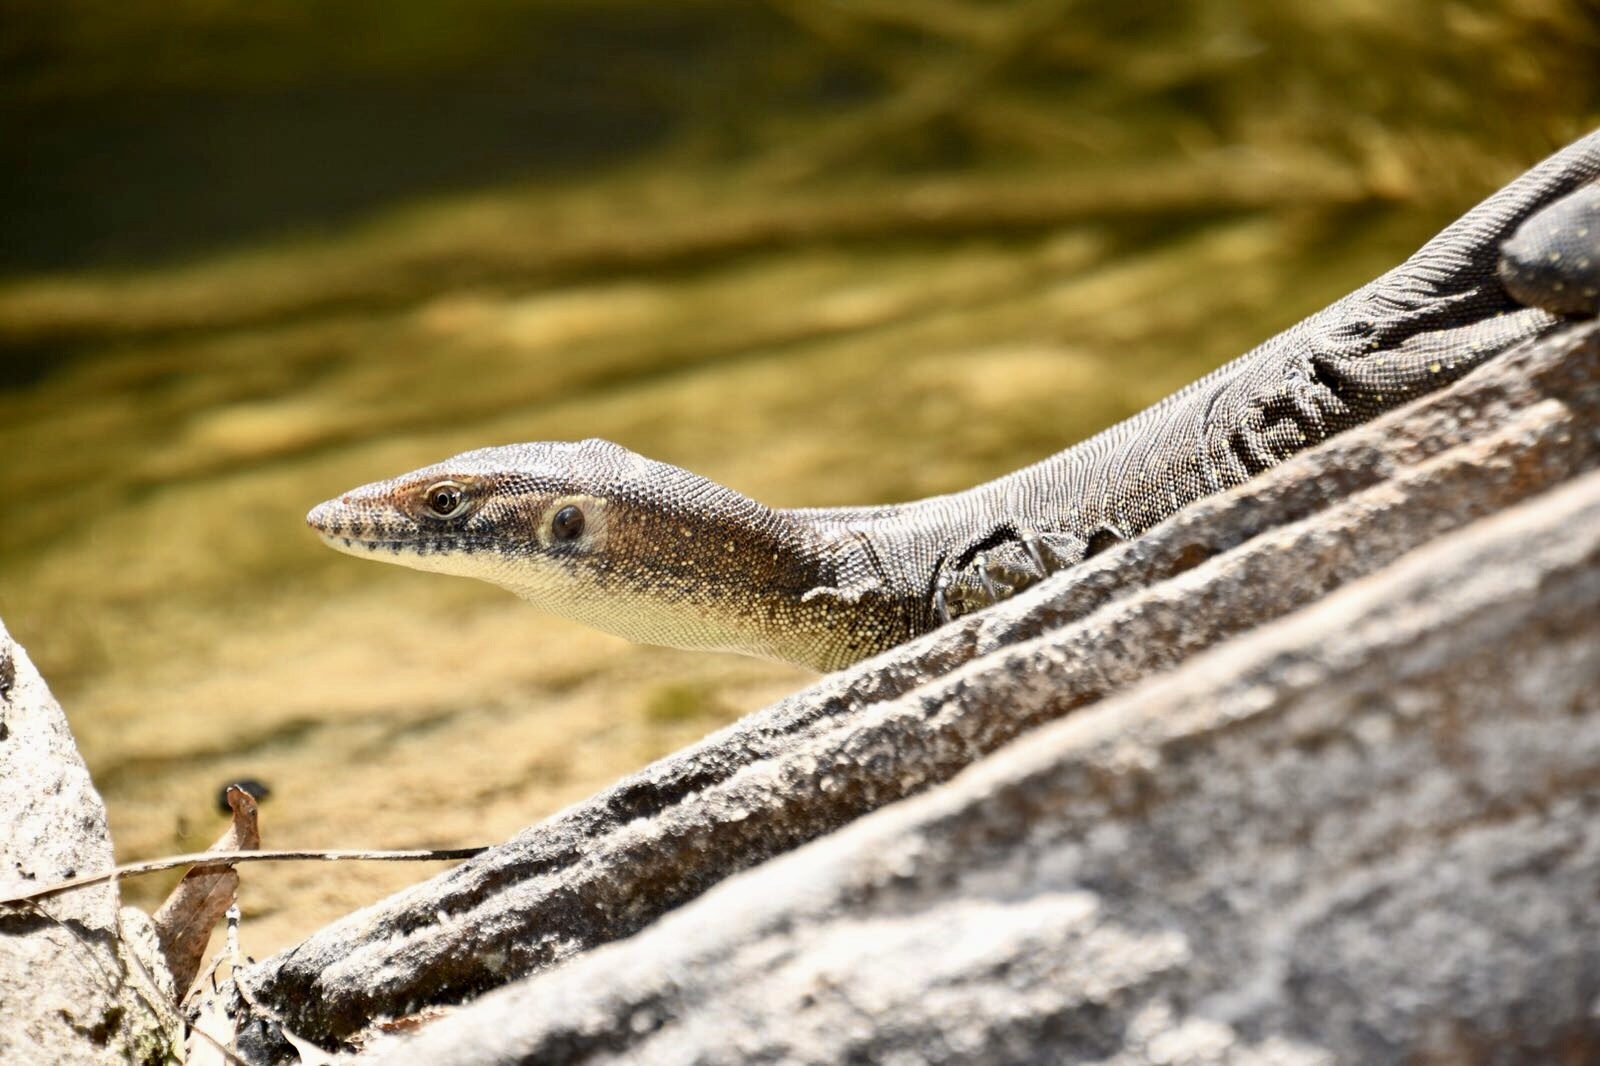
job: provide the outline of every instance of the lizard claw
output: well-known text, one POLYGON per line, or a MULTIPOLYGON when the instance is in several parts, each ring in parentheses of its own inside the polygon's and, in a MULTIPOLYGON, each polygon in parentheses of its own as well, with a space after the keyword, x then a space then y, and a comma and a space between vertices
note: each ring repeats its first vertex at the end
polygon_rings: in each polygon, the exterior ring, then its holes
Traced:
POLYGON ((1002 596, 993 578, 993 574, 985 553, 979 553, 973 560, 972 569, 976 571, 979 580, 990 603, 997 602, 1002 596))
POLYGON ((1044 558, 1038 533, 1030 528, 1024 528, 1019 531, 1019 541, 1024 552, 1038 573, 1042 576, 1046 576, 1052 572, 1044 558))

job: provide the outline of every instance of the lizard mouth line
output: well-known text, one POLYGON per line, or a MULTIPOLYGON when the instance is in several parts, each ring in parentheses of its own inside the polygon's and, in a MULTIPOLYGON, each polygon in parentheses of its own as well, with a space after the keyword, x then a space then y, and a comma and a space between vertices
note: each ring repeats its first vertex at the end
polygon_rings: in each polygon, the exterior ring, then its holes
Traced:
POLYGON ((401 537, 373 538, 318 530, 319 537, 330 547, 353 554, 379 553, 385 551, 397 555, 405 554, 422 555, 470 554, 494 549, 495 545, 489 537, 421 537, 409 538, 401 537))

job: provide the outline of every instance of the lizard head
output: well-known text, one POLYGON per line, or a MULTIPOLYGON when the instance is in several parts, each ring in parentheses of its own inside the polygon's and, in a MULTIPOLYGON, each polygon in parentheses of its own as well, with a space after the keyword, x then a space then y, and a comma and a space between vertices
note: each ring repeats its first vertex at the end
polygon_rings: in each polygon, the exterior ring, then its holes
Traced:
POLYGON ((680 647, 717 648, 782 658, 795 657, 773 646, 781 630, 797 620, 784 614, 816 581, 805 527, 783 513, 681 468, 653 461, 605 440, 519 444, 467 452, 399 477, 359 487, 314 508, 306 519, 328 545, 342 552, 425 570, 472 577, 500 585, 548 611, 634 640, 680 647))

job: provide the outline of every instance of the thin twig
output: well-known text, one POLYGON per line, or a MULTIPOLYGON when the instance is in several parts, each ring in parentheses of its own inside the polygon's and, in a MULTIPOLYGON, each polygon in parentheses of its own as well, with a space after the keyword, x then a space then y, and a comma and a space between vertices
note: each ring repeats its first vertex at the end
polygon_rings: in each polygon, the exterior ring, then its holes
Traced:
POLYGON ((376 850, 342 849, 276 850, 192 853, 120 865, 108 871, 83 875, 1 899, 0 905, 21 904, 74 889, 106 883, 129 876, 137 876, 187 866, 221 866, 250 862, 283 861, 445 861, 471 858, 487 850, 487 846, 451 849, 376 850))

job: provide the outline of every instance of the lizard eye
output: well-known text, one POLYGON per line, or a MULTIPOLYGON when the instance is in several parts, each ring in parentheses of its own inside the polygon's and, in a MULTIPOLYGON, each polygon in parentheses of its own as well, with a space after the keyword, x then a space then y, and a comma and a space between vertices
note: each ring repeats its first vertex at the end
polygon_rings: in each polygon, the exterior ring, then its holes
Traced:
POLYGON ((467 506, 468 500, 464 487, 457 483, 449 481, 443 481, 430 486, 424 493, 424 500, 427 507, 438 518, 452 518, 462 513, 467 506))
POLYGON ((554 539, 559 542, 567 542, 576 539, 583 531, 585 519, 582 510, 574 505, 568 505, 559 509, 553 517, 551 524, 551 532, 554 539))

